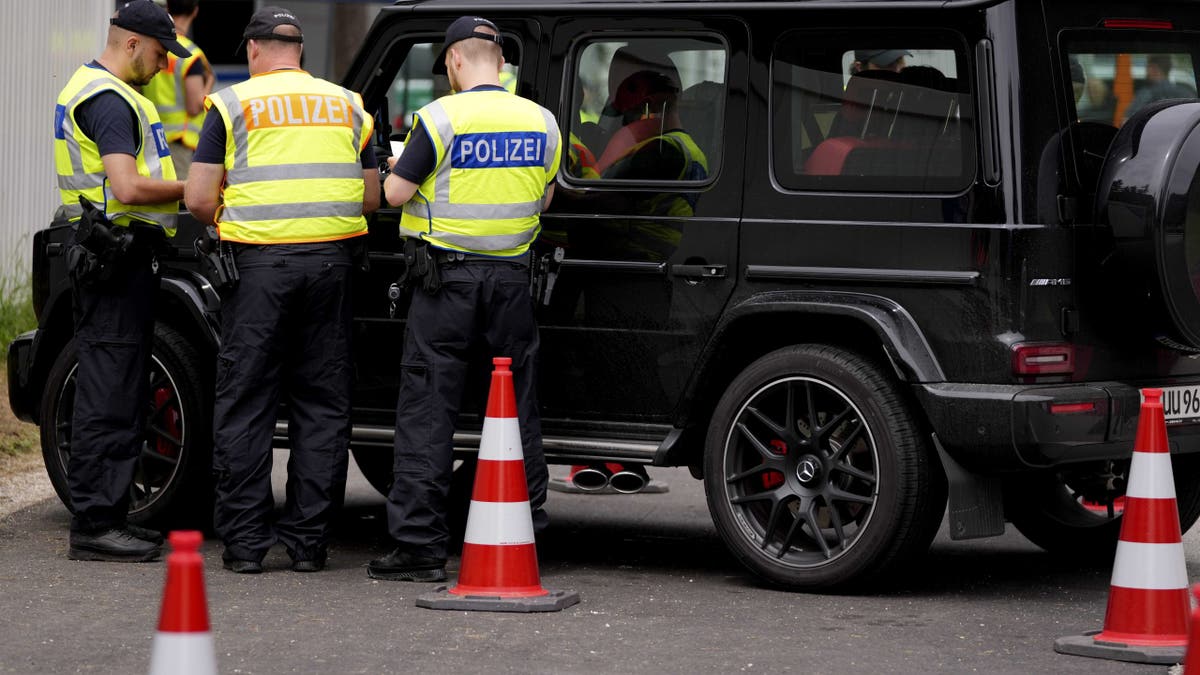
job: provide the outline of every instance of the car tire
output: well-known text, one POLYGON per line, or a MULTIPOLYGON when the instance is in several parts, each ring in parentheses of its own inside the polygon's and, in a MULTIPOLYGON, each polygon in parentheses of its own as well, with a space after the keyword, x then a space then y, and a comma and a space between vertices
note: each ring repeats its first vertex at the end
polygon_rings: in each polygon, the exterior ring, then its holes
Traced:
MULTIPOLYGON (((447 503, 447 521, 452 533, 461 538, 469 508, 474 482, 476 463, 474 456, 456 463, 451 479, 450 491, 447 503)), ((354 459, 365 479, 383 496, 388 496, 393 479, 393 454, 389 449, 374 447, 356 447, 351 449, 354 459)))
MULTIPOLYGON (((183 527, 210 528, 214 495, 211 468, 212 439, 211 430, 212 411, 211 376, 202 366, 197 350, 180 332, 159 323, 155 329, 150 371, 151 385, 146 438, 134 477, 133 494, 128 517, 131 522, 154 527, 183 527)), ((44 461, 53 487, 64 504, 72 508, 67 477, 77 362, 74 340, 66 345, 51 368, 41 403, 41 443, 44 461)))
POLYGON ((386 497, 389 493, 393 478, 393 455, 391 448, 371 447, 351 447, 351 453, 360 471, 369 484, 382 495, 386 497))
POLYGON ((928 547, 940 524, 946 503, 945 477, 899 388, 875 363, 853 352, 820 344, 786 347, 756 360, 734 379, 718 403, 708 430, 705 452, 705 491, 716 528, 736 559, 768 583, 794 589, 831 589, 878 580, 928 547))
MULTIPOLYGON (((1123 490, 1088 501, 1084 492, 1076 487, 1077 481, 1061 472, 1040 472, 1010 477, 1005 482, 1005 515, 1017 530, 1033 543, 1052 554, 1097 559, 1109 564, 1120 535, 1122 515, 1116 508, 1107 508, 1123 496, 1123 490)), ((1186 533, 1200 517, 1200 455, 1177 455, 1172 457, 1173 474, 1181 531, 1186 533)), ((1127 470, 1129 464, 1125 461, 1122 470, 1127 470)))

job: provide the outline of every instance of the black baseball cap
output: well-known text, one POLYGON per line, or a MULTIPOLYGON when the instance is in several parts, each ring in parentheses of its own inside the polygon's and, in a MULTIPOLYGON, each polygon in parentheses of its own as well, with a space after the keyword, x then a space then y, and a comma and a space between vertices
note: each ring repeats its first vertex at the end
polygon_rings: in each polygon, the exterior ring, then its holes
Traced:
POLYGON ((855 60, 864 63, 869 62, 880 67, 886 67, 892 64, 902 57, 907 56, 911 57, 912 55, 908 50, 902 49, 872 49, 868 50, 855 50, 855 60))
POLYGON ((138 34, 157 39, 167 51, 181 58, 187 58, 192 54, 178 41, 174 21, 166 10, 150 0, 131 0, 118 8, 115 16, 110 19, 111 24, 138 34))
POLYGON ((450 46, 460 41, 471 38, 477 38, 503 45, 503 39, 497 26, 489 20, 475 16, 464 16, 455 20, 447 29, 443 47, 434 62, 432 70, 433 74, 446 74, 447 70, 444 62, 446 53, 450 46), (494 35, 477 31, 476 28, 481 26, 489 28, 497 33, 494 35))
POLYGON ((280 26, 289 25, 301 30, 300 22, 290 10, 274 6, 266 6, 255 12, 245 29, 238 50, 239 52, 247 39, 268 39, 288 42, 303 43, 303 35, 285 35, 273 33, 275 29, 280 26))

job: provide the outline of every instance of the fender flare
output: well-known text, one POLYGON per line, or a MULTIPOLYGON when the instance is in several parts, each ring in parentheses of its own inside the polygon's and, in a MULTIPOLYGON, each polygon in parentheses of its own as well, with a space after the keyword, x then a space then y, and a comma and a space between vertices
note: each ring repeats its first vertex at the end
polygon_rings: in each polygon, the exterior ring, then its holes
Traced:
POLYGON ((220 323, 219 319, 220 299, 210 282, 197 272, 171 270, 162 276, 160 283, 160 292, 173 298, 184 307, 200 331, 207 346, 217 349, 220 345, 220 323))
POLYGON ((775 313, 842 316, 860 321, 875 333, 902 382, 945 382, 945 374, 922 331, 907 310, 895 301, 885 297, 857 292, 783 290, 756 294, 739 303, 728 310, 716 328, 702 358, 702 363, 707 363, 724 338, 740 320, 750 316, 775 313))

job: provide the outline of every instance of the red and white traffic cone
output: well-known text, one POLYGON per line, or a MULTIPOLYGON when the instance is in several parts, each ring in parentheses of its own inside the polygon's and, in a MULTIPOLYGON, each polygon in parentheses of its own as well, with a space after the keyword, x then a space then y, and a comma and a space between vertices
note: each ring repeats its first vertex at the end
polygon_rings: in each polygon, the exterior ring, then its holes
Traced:
POLYGON ((173 552, 167 556, 167 571, 157 635, 154 640, 150 675, 215 675, 217 671, 213 642, 208 616, 203 577, 203 560, 198 551, 204 537, 197 531, 174 531, 168 536, 173 552))
POLYGON ((557 611, 579 602, 578 593, 567 591, 548 591, 541 587, 516 406, 509 357, 493 358, 494 365, 487 410, 483 426, 472 498, 467 523, 458 583, 452 588, 441 586, 431 593, 418 597, 417 606, 438 609, 523 612, 557 611))
POLYGON ((1104 626, 1102 630, 1056 639, 1055 650, 1061 653, 1143 663, 1176 664, 1182 659, 1187 642, 1189 609, 1188 580, 1160 389, 1144 389, 1138 427, 1128 479, 1122 525, 1116 553, 1104 626))
POLYGON ((1186 655, 1182 663, 1183 665, 1182 674, 1191 673, 1195 675, 1200 672, 1200 584, 1194 584, 1191 589, 1193 600, 1189 626, 1189 638, 1186 650, 1186 655))

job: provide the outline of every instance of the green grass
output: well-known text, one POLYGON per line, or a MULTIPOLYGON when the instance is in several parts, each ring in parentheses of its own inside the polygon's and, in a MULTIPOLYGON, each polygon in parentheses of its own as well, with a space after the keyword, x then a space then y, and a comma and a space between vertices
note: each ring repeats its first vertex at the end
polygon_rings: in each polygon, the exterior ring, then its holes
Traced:
POLYGON ((13 433, 0 434, 0 457, 17 457, 23 455, 30 454, 39 450, 39 439, 37 427, 31 425, 23 424, 13 433))
MULTIPOLYGON (((28 280, 17 281, 12 278, 0 278, 0 370, 0 386, 0 415, 0 460, 31 454, 39 449, 39 439, 36 427, 16 420, 8 409, 6 360, 8 346, 14 337, 37 326, 31 300, 31 288, 28 280)), ((0 462, 0 473, 3 473, 4 462, 0 462)))
POLYGON ((10 278, 0 278, 0 349, 4 350, 0 358, 1 363, 7 358, 7 349, 10 342, 19 334, 32 329, 36 327, 36 318, 33 310, 31 298, 31 288, 28 281, 16 281, 10 278))

